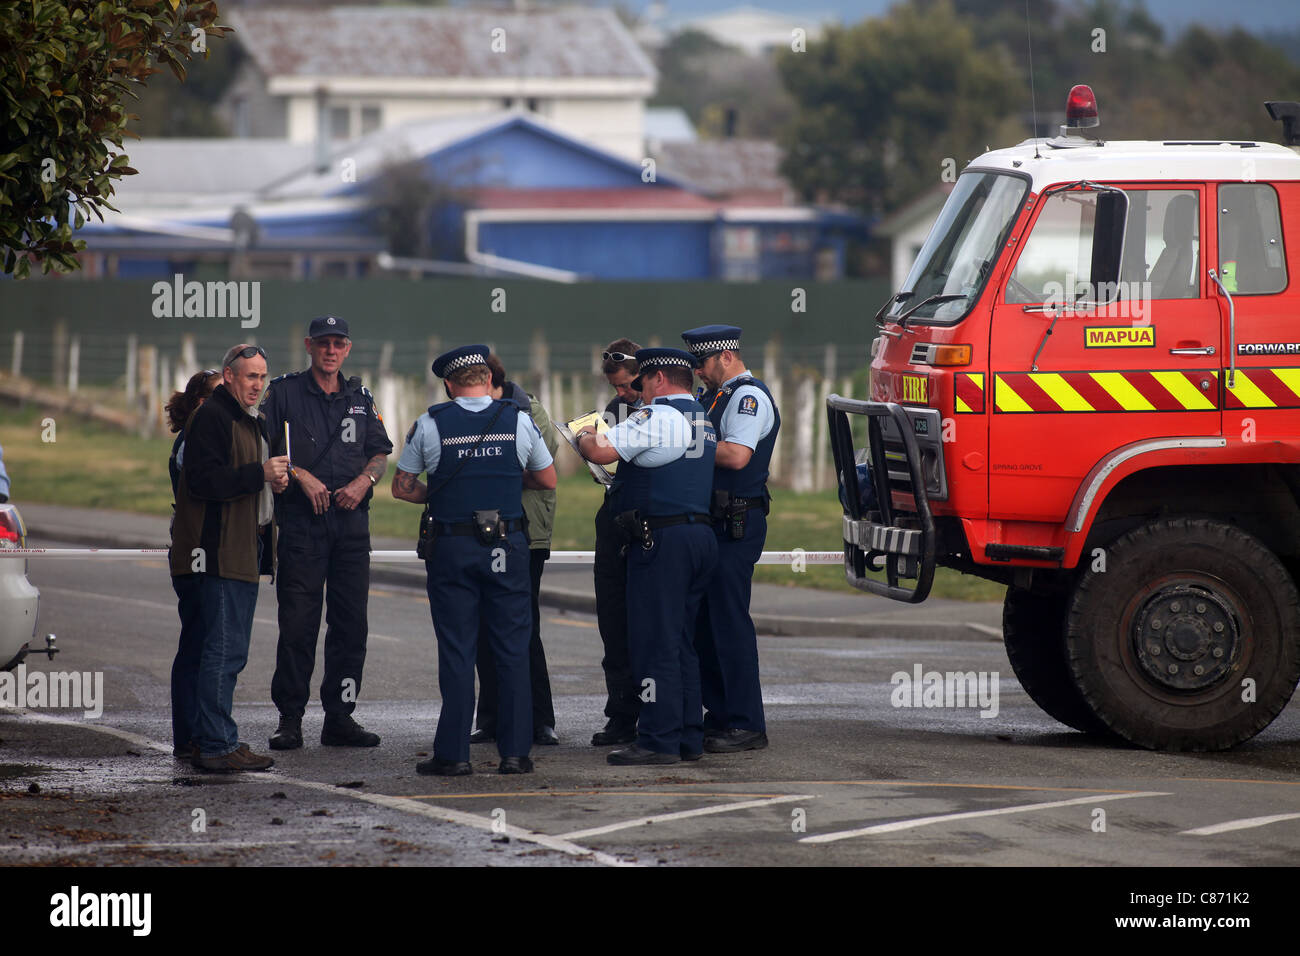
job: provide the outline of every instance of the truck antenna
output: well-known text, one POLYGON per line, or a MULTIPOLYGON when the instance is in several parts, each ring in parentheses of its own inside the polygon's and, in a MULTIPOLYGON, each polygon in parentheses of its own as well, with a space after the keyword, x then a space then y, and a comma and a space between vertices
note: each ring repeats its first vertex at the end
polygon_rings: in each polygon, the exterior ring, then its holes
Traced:
POLYGON ((1025 0, 1029 69, 1029 77, 1031 89, 1031 103, 1032 117, 1031 122, 1033 126, 1032 134, 1034 138, 1035 152, 1035 159, 1040 159, 1038 148, 1036 98, 1034 87, 1034 78, 1032 58, 1032 33, 1029 4, 1029 0, 1025 0))

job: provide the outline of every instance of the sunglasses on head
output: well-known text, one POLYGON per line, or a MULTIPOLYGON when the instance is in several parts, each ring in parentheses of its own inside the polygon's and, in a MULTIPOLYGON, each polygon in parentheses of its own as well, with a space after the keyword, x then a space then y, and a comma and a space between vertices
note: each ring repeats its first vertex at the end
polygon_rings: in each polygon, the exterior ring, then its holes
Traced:
POLYGON ((221 370, 216 368, 208 368, 204 370, 200 373, 206 377, 209 377, 221 374, 221 370))
POLYGON ((229 359, 231 364, 237 359, 241 358, 246 359, 259 355, 265 359, 267 358, 266 352, 261 347, 251 345, 242 349, 229 359))
POLYGON ((611 360, 617 362, 622 362, 634 360, 634 356, 620 352, 614 351, 605 351, 603 354, 603 360, 611 360))

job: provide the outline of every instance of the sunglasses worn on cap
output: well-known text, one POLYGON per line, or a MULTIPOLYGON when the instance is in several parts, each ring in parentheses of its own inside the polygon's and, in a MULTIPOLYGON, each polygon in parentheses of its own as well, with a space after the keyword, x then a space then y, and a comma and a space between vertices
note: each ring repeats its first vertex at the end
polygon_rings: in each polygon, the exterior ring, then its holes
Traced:
POLYGON ((266 352, 261 348, 257 346, 248 346, 231 356, 230 363, 240 358, 247 359, 259 355, 265 359, 267 358, 266 352))
POLYGON ((603 360, 612 360, 616 362, 634 361, 634 356, 620 352, 605 351, 603 354, 603 360))

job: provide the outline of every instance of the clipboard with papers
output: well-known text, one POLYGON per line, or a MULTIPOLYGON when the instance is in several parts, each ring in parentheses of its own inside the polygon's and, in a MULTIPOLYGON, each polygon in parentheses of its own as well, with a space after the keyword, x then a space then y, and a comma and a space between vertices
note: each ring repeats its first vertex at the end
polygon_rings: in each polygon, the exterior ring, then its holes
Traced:
MULTIPOLYGON (((601 411, 593 411, 565 423, 555 422, 556 429, 574 451, 578 454, 578 440, 577 433, 586 426, 593 425, 600 434, 610 429, 601 411)), ((604 466, 583 459, 596 482, 608 487, 613 483, 615 465, 604 466)))

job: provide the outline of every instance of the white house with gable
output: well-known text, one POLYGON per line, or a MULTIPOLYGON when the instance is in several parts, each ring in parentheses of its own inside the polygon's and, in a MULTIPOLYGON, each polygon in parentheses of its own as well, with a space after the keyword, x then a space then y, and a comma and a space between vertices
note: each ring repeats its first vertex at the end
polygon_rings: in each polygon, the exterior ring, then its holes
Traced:
POLYGON ((600 8, 549 8, 519 11, 378 6, 321 8, 244 8, 232 10, 228 18, 249 57, 223 100, 222 111, 236 136, 281 138, 296 142, 339 142, 412 121, 480 111, 522 109, 533 112, 568 134, 631 160, 643 156, 644 102, 654 94, 658 79, 654 66, 612 10, 600 8))

